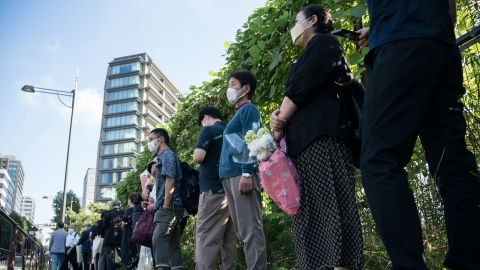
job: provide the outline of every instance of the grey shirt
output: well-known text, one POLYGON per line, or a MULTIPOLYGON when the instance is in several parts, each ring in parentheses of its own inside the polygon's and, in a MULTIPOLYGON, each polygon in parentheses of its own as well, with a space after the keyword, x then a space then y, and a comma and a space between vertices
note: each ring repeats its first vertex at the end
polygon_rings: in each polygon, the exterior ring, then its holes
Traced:
POLYGON ((49 244, 49 249, 50 253, 65 253, 66 246, 65 246, 68 233, 62 228, 57 230, 52 233, 49 244))

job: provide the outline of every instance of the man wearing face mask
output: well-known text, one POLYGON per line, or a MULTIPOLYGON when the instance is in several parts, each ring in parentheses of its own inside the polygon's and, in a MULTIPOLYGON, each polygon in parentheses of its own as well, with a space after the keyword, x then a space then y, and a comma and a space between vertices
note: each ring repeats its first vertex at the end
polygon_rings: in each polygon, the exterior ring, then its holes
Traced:
POLYGON ((77 242, 78 244, 79 237, 75 231, 73 225, 69 225, 68 230, 68 234, 66 238, 66 244, 65 242, 66 250, 66 256, 61 269, 63 270, 67 270, 68 268, 68 264, 70 263, 72 267, 72 269, 76 270, 80 269, 77 262, 76 248, 77 242))
POLYGON ((154 222, 156 226, 153 234, 152 245, 154 255, 155 267, 158 270, 175 269, 182 268, 182 263, 180 241, 180 222, 184 214, 184 209, 179 191, 181 183, 182 174, 179 160, 175 154, 169 147, 169 136, 167 130, 158 127, 150 132, 148 140, 148 147, 149 151, 158 155, 158 161, 156 175, 156 197, 154 209, 154 222))
MULTIPOLYGON (((234 161, 232 155, 236 150, 224 139, 220 157, 219 176, 223 183, 234 228, 237 236, 243 243, 246 262, 248 270, 261 270, 266 269, 266 247, 263 227, 260 185, 257 170, 253 164, 243 164, 234 161)), ((256 77, 249 71, 238 71, 230 74, 227 79, 229 87, 226 94, 228 100, 236 109, 235 114, 227 125, 224 131, 224 138, 230 134, 237 134, 244 136, 250 130, 256 131, 260 128, 261 124, 260 114, 258 108, 250 102, 256 87, 256 77)))
POLYGON ((203 127, 198 138, 193 155, 193 162, 199 164, 199 177, 200 193, 196 225, 196 270, 205 270, 216 269, 220 263, 222 270, 232 269, 236 269, 236 238, 234 232, 224 188, 218 174, 219 162, 223 139, 223 132, 225 128, 225 124, 221 119, 221 115, 218 109, 214 107, 205 107, 199 112, 197 123, 203 127))

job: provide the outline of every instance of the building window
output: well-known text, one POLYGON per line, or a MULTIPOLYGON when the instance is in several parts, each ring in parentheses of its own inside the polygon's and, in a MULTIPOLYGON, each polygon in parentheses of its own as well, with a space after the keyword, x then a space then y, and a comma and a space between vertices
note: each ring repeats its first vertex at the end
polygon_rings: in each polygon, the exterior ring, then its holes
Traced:
POLYGON ((113 144, 108 144, 104 146, 104 152, 102 152, 106 155, 110 154, 127 153, 132 152, 136 153, 137 151, 137 144, 133 142, 131 142, 127 143, 113 144))
POLYGON ((134 161, 132 158, 128 157, 119 157, 117 158, 104 159, 103 162, 103 169, 112 169, 125 168, 129 168, 134 166, 134 161))
POLYGON ((127 85, 140 84, 141 80, 139 75, 132 75, 134 76, 129 76, 118 78, 110 79, 108 84, 110 88, 126 86, 127 85))
POLYGON ((122 116, 107 118, 106 125, 108 127, 120 126, 125 125, 138 124, 138 116, 136 115, 125 115, 127 116, 122 116))
POLYGON ((114 188, 108 187, 110 188, 101 188, 100 191, 100 195, 101 199, 105 199, 109 200, 114 198, 115 196, 116 198, 116 192, 114 188))
POLYGON ((139 90, 136 88, 130 88, 128 89, 127 89, 119 91, 109 92, 107 96, 107 101, 111 101, 125 99, 139 97, 139 90))
POLYGON ((111 75, 124 73, 135 71, 137 71, 141 70, 141 66, 140 62, 133 62, 135 63, 130 63, 126 64, 116 65, 111 67, 111 75))
POLYGON ((102 178, 101 184, 105 185, 118 183, 120 181, 127 176, 127 172, 111 172, 109 173, 102 173, 102 175, 101 180, 102 178))
POLYGON ((105 132, 104 136, 104 140, 108 141, 111 140, 119 140, 123 139, 136 138, 138 137, 137 130, 134 128, 130 128, 128 129, 124 129, 109 131, 105 132))
POLYGON ((107 114, 111 114, 116 113, 131 111, 136 111, 139 109, 139 105, 138 102, 134 101, 132 101, 130 102, 119 103, 115 104, 107 105, 107 114))

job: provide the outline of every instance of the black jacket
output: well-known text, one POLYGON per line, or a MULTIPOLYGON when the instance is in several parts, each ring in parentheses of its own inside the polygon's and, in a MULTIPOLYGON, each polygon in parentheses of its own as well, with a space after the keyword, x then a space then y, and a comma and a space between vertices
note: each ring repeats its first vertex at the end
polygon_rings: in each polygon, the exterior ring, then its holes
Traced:
POLYGON ((338 89, 337 84, 349 82, 352 78, 351 74, 338 41, 330 35, 318 34, 312 38, 303 52, 291 66, 289 76, 284 95, 290 98, 297 105, 297 110, 287 124, 285 132, 289 155, 296 156, 301 153, 306 146, 321 136, 333 136, 341 139, 348 143, 350 134, 343 106, 337 95, 338 89))

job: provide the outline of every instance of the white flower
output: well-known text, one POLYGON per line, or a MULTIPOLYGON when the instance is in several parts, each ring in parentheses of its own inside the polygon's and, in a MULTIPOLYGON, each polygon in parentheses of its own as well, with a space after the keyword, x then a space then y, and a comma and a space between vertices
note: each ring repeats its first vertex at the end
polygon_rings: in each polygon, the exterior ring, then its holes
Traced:
POLYGON ((272 136, 268 132, 260 137, 255 139, 248 144, 248 148, 250 151, 249 155, 256 158, 261 161, 266 160, 270 157, 277 148, 272 136))

